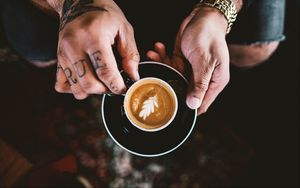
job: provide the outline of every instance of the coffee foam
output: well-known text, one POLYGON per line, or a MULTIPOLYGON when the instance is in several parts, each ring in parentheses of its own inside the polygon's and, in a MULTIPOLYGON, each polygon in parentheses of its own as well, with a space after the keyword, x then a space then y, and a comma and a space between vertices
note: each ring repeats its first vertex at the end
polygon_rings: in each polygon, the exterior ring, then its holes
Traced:
POLYGON ((137 125, 143 128, 148 129, 155 129, 160 127, 166 124, 171 119, 174 114, 176 99, 171 95, 173 94, 171 90, 160 82, 156 80, 149 80, 139 85, 136 85, 133 92, 130 94, 127 109, 128 115, 131 120, 137 125))

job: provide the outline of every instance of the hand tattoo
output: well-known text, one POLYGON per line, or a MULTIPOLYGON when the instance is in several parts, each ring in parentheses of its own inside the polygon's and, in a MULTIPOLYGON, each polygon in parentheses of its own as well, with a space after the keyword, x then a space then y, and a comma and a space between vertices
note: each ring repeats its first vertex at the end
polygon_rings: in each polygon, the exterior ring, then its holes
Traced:
POLYGON ((60 31, 64 28, 66 24, 72 21, 81 15, 88 12, 92 11, 96 11, 107 12, 106 8, 93 6, 93 0, 65 0, 63 5, 62 14, 60 21, 60 25, 59 29, 60 31))
POLYGON ((99 51, 97 51, 91 54, 91 61, 94 68, 96 70, 100 68, 102 68, 106 67, 106 65, 103 61, 102 63, 101 56, 101 52, 99 51))
POLYGON ((75 77, 73 80, 72 76, 72 72, 71 69, 67 67, 67 68, 64 69, 64 72, 66 76, 69 81, 70 85, 76 84, 77 83, 77 79, 75 77))
POLYGON ((55 73, 58 73, 58 71, 63 70, 62 66, 58 63, 60 62, 57 62, 57 72, 55 73))
POLYGON ((86 68, 84 64, 86 61, 83 59, 82 59, 78 61, 73 64, 73 66, 75 70, 76 71, 78 76, 81 78, 86 74, 86 68))
POLYGON ((116 92, 118 92, 119 91, 115 85, 114 85, 111 81, 110 86, 111 91, 116 92))

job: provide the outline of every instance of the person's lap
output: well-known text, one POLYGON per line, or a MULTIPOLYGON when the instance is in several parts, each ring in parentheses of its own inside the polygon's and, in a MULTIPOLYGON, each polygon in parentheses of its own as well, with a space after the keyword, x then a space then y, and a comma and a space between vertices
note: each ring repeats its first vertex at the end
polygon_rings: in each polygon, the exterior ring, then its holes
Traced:
POLYGON ((269 0, 259 1, 257 0, 245 11, 240 12, 236 23, 235 23, 231 33, 227 36, 227 40, 229 44, 229 48, 231 63, 239 67, 252 67, 258 65, 269 58, 272 54, 277 48, 280 41, 284 40, 285 36, 283 34, 284 25, 285 7, 285 0, 269 0))
MULTIPOLYGON (((30 3, 25 1, 12 0, 2 1, 1 8, 1 20, 6 38, 12 48, 28 61, 37 62, 43 67, 43 62, 47 62, 56 59, 56 48, 57 44, 59 19, 46 14, 30 3)), ((238 19, 234 25, 231 32, 227 37, 229 48, 233 62, 238 61, 239 57, 245 54, 256 53, 260 48, 259 52, 275 49, 280 41, 284 39, 283 31, 284 17, 284 0, 266 0, 264 1, 256 1, 246 10, 242 10, 239 14, 238 19)), ((174 1, 152 1, 146 7, 143 2, 131 2, 120 1, 116 1, 135 30, 135 35, 138 47, 140 51, 142 59, 144 58, 147 50, 152 47, 154 42, 161 41, 165 43, 168 47, 172 49, 174 39, 181 22, 189 13, 197 2, 193 0, 176 2, 176 7, 174 1)))

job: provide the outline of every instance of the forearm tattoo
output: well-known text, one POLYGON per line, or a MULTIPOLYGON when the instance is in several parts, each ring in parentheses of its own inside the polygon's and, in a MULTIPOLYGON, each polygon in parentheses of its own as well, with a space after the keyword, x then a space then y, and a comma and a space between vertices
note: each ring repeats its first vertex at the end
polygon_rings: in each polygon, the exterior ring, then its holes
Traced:
POLYGON ((106 9, 102 7, 98 7, 93 5, 93 0, 65 0, 63 6, 62 11, 62 15, 60 21, 60 25, 59 30, 61 31, 65 26, 67 24, 75 19, 81 15, 88 12, 92 11, 96 11, 107 12, 107 10, 106 9))

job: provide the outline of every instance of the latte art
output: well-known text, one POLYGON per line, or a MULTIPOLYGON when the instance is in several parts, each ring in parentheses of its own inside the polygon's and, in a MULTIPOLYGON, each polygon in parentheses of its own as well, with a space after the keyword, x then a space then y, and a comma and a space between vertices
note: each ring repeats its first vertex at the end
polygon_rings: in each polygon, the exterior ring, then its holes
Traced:
POLYGON ((150 97, 145 101, 143 102, 143 106, 141 112, 140 110, 139 117, 144 119, 142 120, 145 120, 150 114, 154 112, 156 106, 158 108, 157 98, 155 95, 154 97, 150 97))
POLYGON ((159 128, 169 123, 174 117, 177 106, 176 96, 174 92, 172 91, 171 87, 160 81, 156 80, 144 80, 144 82, 136 85, 132 87, 126 97, 126 101, 125 106, 127 114, 126 114, 129 119, 136 125, 141 128, 149 130, 159 128))

